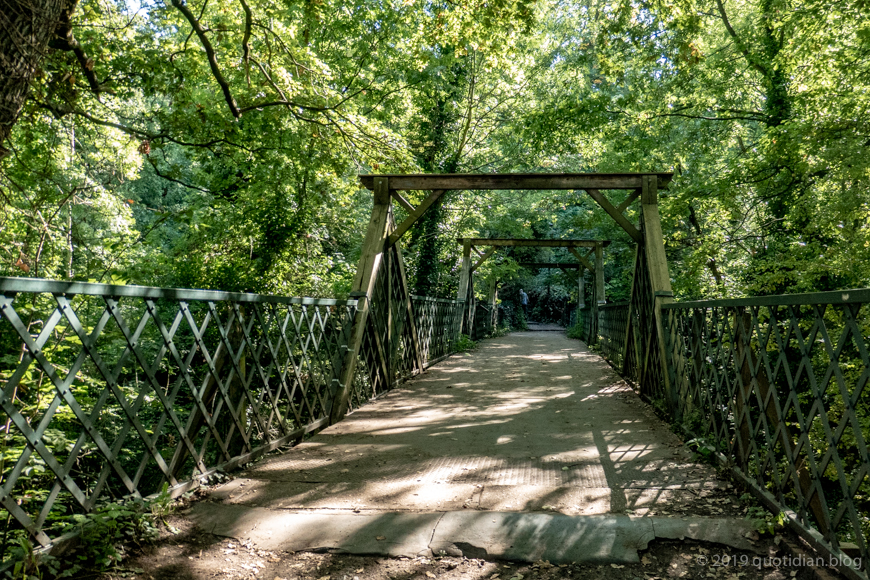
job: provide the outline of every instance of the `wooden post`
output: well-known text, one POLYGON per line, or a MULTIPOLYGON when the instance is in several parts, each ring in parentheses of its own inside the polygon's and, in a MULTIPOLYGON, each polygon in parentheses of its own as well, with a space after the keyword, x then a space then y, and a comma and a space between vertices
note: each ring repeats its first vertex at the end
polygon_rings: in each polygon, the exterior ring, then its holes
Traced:
POLYGON ((679 408, 676 390, 671 384, 668 369, 668 359, 664 331, 665 323, 661 306, 674 300, 668 269, 657 203, 658 180, 656 175, 644 175, 642 181, 641 203, 643 216, 643 237, 651 288, 653 295, 654 330, 662 368, 658 369, 674 421, 678 419, 679 408))
POLYGON ((490 310, 490 319, 489 324, 492 332, 497 326, 497 308, 496 304, 497 300, 497 280, 493 278, 490 280, 488 296, 488 302, 490 310))
POLYGON ((467 333, 470 339, 474 339, 476 311, 477 301, 474 295, 473 288, 472 288, 469 293, 467 313, 467 333))
POLYGON ((494 320, 493 310, 495 309, 495 278, 492 278, 489 282, 489 288, 486 294, 486 303, 489 308, 489 321, 485 324, 489 325, 490 331, 495 327, 493 322, 494 320))
POLYGON ((603 258, 603 248, 601 244, 595 245, 595 277, 597 302, 601 304, 605 303, 605 288, 604 281, 603 258))
MULTIPOLYGON (((463 240, 463 252, 459 287, 457 297, 457 301, 465 302, 465 306, 462 310, 462 314, 458 322, 459 334, 463 333, 466 314, 469 310, 469 305, 471 301, 468 298, 471 273, 471 262, 470 257, 472 245, 470 239, 463 240)), ((469 327, 466 332, 470 335, 471 330, 469 327)))
POLYGON ((597 296, 597 285, 593 281, 591 295, 591 302, 589 330, 589 334, 587 344, 593 344, 597 343, 598 335, 598 324, 599 306, 597 296))
MULTIPOLYGON (((337 391, 333 397, 330 412, 330 422, 334 423, 341 420, 347 412, 349 396, 352 386, 360 350, 365 333, 376 278, 383 261, 388 228, 390 209, 390 198, 388 178, 379 176, 374 181, 374 201, 372 213, 362 248, 359 264, 352 288, 351 296, 358 298, 360 302, 354 319, 348 348, 342 368, 337 391)), ((390 377, 384 377, 388 382, 390 377)))
MULTIPOLYGON (((386 343, 384 346, 385 366, 387 370, 386 383, 388 389, 392 387, 394 373, 393 372, 393 354, 395 345, 393 313, 393 301, 391 284, 393 275, 393 266, 390 253, 384 253, 383 265, 385 277, 384 292, 383 298, 385 302, 386 324, 386 343)), ((388 219, 388 223, 393 224, 392 211, 388 219)), ((391 225, 387 229, 391 229, 395 226, 391 225)))
POLYGON ((594 247, 595 253, 595 268, 594 272, 595 278, 592 319, 592 330, 590 338, 592 343, 597 343, 599 338, 599 331, 600 305, 605 304, 604 287, 603 258, 603 249, 600 243, 594 247))
MULTIPOLYGON (((630 349, 635 352, 634 360, 636 365, 638 365, 639 357, 636 350, 636 343, 633 334, 636 331, 634 323, 634 294, 637 283, 636 277, 637 269, 637 263, 639 248, 635 245, 635 252, 634 267, 635 273, 632 277, 631 289, 629 295, 628 313, 625 339, 623 349, 623 361, 621 374, 625 377, 629 377, 631 359, 630 354, 630 349)), ((636 378, 639 382, 640 376, 640 370, 636 368, 637 374, 636 378)))
POLYGON ((585 268, 581 265, 578 269, 578 274, 579 278, 578 283, 578 300, 577 309, 576 324, 580 324, 581 321, 582 311, 585 307, 585 279, 584 281, 585 268))

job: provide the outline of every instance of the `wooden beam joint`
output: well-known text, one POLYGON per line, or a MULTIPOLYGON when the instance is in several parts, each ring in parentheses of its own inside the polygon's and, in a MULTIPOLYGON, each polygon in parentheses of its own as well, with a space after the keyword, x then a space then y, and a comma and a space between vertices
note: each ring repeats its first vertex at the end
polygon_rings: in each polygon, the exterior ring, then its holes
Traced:
POLYGON ((387 243, 388 247, 394 245, 422 216, 434 203, 438 201, 445 192, 445 190, 435 190, 428 197, 423 200, 418 207, 414 208, 406 218, 393 232, 389 237, 387 243))
POLYGON ((587 193, 617 222, 636 243, 642 243, 642 236, 640 232, 617 207, 615 207, 598 189, 586 188, 587 193))
POLYGON ((488 248, 486 252, 482 254, 480 258, 474 265, 471 269, 472 273, 476 271, 496 250, 496 246, 491 246, 493 247, 488 248))
POLYGON ((587 258, 583 256, 574 248, 568 248, 569 252, 570 252, 575 256, 582 266, 588 269, 593 273, 596 271, 594 266, 587 258))

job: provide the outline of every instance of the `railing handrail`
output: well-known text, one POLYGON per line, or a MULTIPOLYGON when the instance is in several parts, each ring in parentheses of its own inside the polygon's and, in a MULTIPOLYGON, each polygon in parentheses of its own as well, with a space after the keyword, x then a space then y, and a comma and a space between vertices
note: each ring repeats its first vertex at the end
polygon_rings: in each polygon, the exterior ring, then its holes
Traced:
POLYGON ((354 299, 345 300, 322 298, 298 297, 192 289, 167 288, 131 285, 115 285, 98 283, 71 281, 59 281, 36 278, 14 277, 0 277, 0 293, 47 293, 65 295, 79 295, 179 300, 180 301, 199 301, 222 302, 227 301, 253 303, 272 303, 323 306, 335 306, 339 305, 356 306, 358 301, 354 299))
POLYGON ((742 298, 684 301, 661 304, 663 309, 673 309, 715 307, 736 307, 769 306, 835 304, 861 303, 870 302, 870 288, 861 288, 836 291, 829 291, 809 293, 771 295, 742 298))
POLYGON ((411 298, 414 300, 426 302, 437 302, 442 303, 457 304, 464 303, 464 301, 459 301, 452 299, 439 298, 415 295, 411 295, 411 298))
MULTIPOLYGON (((628 301, 620 301, 618 302, 612 302, 600 304, 598 306, 599 309, 619 307, 627 306, 631 303, 628 301)), ((587 305, 580 308, 581 311, 591 310, 593 306, 587 305)))

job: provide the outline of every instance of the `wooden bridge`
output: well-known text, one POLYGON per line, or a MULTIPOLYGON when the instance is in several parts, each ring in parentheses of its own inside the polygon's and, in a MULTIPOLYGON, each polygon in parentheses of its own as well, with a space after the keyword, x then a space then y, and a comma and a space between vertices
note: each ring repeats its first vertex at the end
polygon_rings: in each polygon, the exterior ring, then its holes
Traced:
MULTIPOLYGON (((5 427, 0 492, 5 538, 26 537, 48 548, 57 540, 51 522, 66 515, 97 510, 105 499, 165 492, 177 496, 277 449, 293 449, 258 465, 213 495, 228 509, 391 511, 559 512, 564 515, 713 516, 698 499, 726 493, 724 484, 707 465, 688 464, 688 455, 661 420, 677 426, 707 454, 816 549, 849 563, 848 553, 868 561, 870 462, 866 446, 868 414, 865 391, 870 376, 868 290, 697 302, 673 302, 657 205, 659 189, 667 187, 671 174, 375 175, 360 178, 373 193, 374 204, 350 298, 333 300, 61 282, 15 278, 0 279, 0 401, 5 427), (630 301, 606 303, 602 271, 606 240, 465 240, 457 300, 411 296, 402 256, 401 237, 449 189, 569 189, 590 196, 637 244, 630 301), (584 344, 550 333, 519 333, 489 341, 469 356, 454 353, 458 336, 488 322, 477 313, 472 290, 474 271, 500 247, 513 244, 567 247, 578 263, 539 264, 535 267, 587 268, 595 273, 592 304, 579 310, 584 344), (410 190, 432 191, 416 208, 401 193, 410 190), (625 212, 636 202, 637 224, 625 212)), ((866 578, 865 567, 845 565, 840 570, 853 578, 866 578)))

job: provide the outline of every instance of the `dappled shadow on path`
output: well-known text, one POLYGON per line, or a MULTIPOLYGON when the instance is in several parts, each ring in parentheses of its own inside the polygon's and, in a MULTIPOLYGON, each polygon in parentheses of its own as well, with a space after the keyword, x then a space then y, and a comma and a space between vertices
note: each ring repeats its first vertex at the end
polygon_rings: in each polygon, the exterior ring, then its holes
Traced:
POLYGON ((299 510, 430 511, 471 509, 505 511, 558 511, 565 514, 668 513, 716 514, 721 497, 714 498, 719 482, 712 467, 693 463, 680 442, 599 356, 560 333, 526 332, 486 341, 471 353, 451 357, 410 382, 284 454, 271 457, 212 494, 213 499, 230 504, 299 510))

